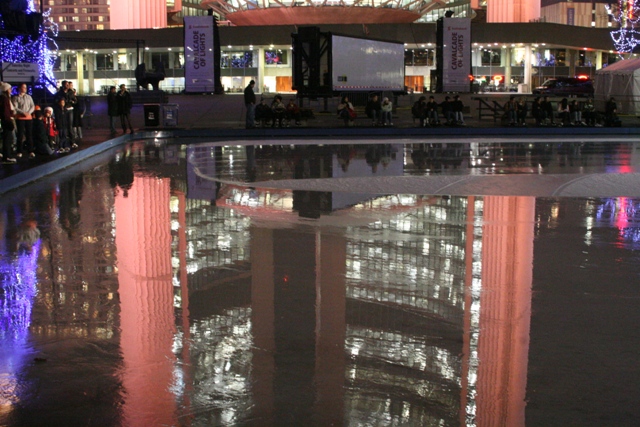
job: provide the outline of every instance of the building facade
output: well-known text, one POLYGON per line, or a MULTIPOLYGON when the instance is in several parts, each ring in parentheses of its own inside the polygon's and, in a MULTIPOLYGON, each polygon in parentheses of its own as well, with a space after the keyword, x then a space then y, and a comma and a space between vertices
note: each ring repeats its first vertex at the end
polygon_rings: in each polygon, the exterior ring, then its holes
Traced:
MULTIPOLYGON (((520 85, 535 87, 549 77, 585 75, 593 77, 596 70, 618 60, 607 28, 573 27, 569 32, 566 25, 538 22, 534 23, 487 24, 483 23, 472 24, 472 73, 481 90, 514 90, 520 85)), ((180 92, 184 87, 184 65, 183 30, 180 26, 166 29, 69 32, 61 34, 59 57, 56 67, 56 79, 73 81, 81 94, 102 94, 109 86, 124 83, 135 88, 134 70, 138 63, 152 64, 163 63, 166 75, 159 88, 169 92, 180 92)), ((291 34, 297 31, 295 26, 260 26, 254 27, 224 26, 219 28, 221 48, 221 81, 227 93, 241 92, 251 79, 256 80, 258 92, 281 93, 291 92, 292 71, 291 34)), ((378 25, 322 25, 320 30, 348 35, 405 42, 405 83, 408 89, 419 92, 432 90, 431 73, 435 68, 436 24, 382 24, 378 25)))

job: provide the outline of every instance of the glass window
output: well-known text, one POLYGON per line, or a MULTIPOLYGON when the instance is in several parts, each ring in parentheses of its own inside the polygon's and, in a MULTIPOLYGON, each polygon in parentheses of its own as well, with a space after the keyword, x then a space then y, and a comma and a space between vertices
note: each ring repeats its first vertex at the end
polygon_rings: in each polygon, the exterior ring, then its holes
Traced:
POLYGON ((96 64, 97 70, 113 70, 114 66, 113 61, 113 56, 110 54, 99 54, 97 55, 96 56, 96 64))
POLYGON ((501 49, 483 49, 481 53, 481 66, 501 66, 501 49))
POLYGON ((254 56, 252 51, 246 51, 244 52, 223 52, 221 56, 221 68, 253 68, 257 66, 254 62, 254 56))
POLYGON ((169 66, 169 53, 152 53, 151 56, 151 61, 152 67, 150 68, 155 68, 157 64, 161 62, 163 65, 165 69, 171 68, 169 66))
POLYGON ((275 50, 265 50, 265 65, 273 65, 288 64, 288 50, 273 49, 275 50))

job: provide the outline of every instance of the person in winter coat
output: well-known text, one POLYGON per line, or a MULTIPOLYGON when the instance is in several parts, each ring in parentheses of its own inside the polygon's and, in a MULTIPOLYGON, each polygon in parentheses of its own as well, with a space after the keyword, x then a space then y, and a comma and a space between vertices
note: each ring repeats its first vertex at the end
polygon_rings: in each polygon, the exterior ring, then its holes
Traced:
POLYGON ((117 95, 115 86, 110 86, 109 92, 107 96, 107 110, 109 118, 110 127, 111 135, 112 137, 116 135, 116 130, 115 125, 116 119, 119 115, 117 95))
POLYGON ((120 84, 120 90, 117 95, 118 104, 118 108, 123 134, 127 133, 128 128, 132 135, 134 131, 130 118, 131 109, 133 104, 131 94, 126 88, 125 84, 120 84))

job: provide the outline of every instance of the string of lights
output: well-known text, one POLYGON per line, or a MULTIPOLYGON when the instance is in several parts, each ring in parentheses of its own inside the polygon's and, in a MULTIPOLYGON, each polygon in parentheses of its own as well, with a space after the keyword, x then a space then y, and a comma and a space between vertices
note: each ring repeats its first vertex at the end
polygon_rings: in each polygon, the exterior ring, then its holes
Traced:
POLYGON ((634 28, 640 21, 640 0, 618 0, 617 5, 606 5, 606 10, 613 20, 619 24, 619 28, 611 31, 611 36, 615 47, 618 52, 625 53, 632 53, 640 43, 640 32, 634 28))
MULTIPOLYGON (((50 15, 51 11, 50 9, 42 13, 42 22, 39 27, 37 34, 22 34, 10 31, 4 31, 0 37, 0 61, 8 63, 31 63, 38 64, 39 68, 40 78, 36 85, 44 87, 52 93, 56 91, 56 80, 54 76, 53 69, 56 58, 58 47, 54 39, 58 33, 57 25, 52 20, 50 15)), ((26 12, 29 14, 35 11, 32 0, 29 0, 26 12)), ((0 13, 3 29, 5 29, 5 20, 0 13)))

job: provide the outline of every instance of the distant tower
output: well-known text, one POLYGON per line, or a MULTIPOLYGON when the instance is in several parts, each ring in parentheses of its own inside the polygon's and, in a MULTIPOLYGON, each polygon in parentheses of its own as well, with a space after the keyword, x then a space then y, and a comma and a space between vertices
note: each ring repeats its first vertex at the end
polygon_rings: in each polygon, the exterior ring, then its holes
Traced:
POLYGON ((540 19, 540 0, 487 0, 487 23, 505 23, 528 22, 540 19))

